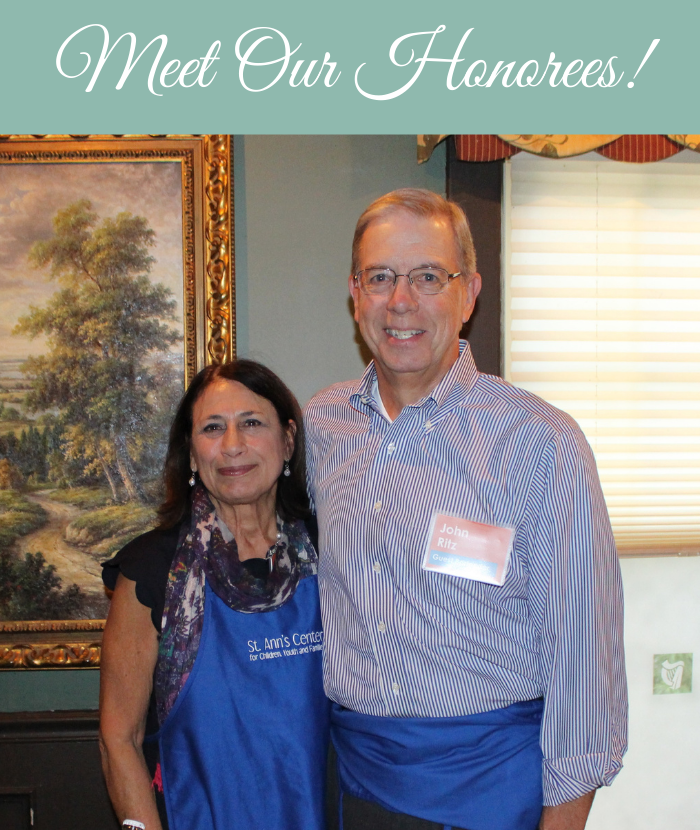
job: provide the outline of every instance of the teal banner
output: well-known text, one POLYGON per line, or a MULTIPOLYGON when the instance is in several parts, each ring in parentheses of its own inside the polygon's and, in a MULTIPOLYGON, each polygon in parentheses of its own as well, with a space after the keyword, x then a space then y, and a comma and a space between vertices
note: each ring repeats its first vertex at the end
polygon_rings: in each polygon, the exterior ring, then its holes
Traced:
POLYGON ((700 3, 683 1, 665 7, 649 0, 546 4, 509 0, 499 2, 359 0, 348 2, 198 2, 138 0, 57 3, 40 0, 31 4, 4 4, 0 56, 3 81, 2 133, 380 133, 548 133, 697 133, 697 37, 700 3))

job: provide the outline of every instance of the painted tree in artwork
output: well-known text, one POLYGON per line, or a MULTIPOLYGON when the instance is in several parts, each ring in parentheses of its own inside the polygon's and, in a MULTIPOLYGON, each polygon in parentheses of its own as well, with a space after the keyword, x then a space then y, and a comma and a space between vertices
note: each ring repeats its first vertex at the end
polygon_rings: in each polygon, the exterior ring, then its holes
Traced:
POLYGON ((142 450, 153 408, 149 398, 155 387, 153 374, 149 370, 149 356, 166 350, 181 337, 167 323, 174 320, 175 304, 169 289, 148 279, 154 259, 148 252, 156 237, 145 218, 126 213, 100 220, 88 200, 80 200, 57 212, 53 220, 53 237, 33 244, 29 258, 34 267, 45 268, 60 286, 43 308, 32 307, 19 321, 14 332, 32 337, 47 335, 48 354, 28 358, 23 370, 33 384, 26 403, 33 412, 59 408, 66 424, 66 450, 86 466, 101 469, 117 501, 119 482, 130 500, 144 500, 143 488, 135 472, 134 459, 142 450))

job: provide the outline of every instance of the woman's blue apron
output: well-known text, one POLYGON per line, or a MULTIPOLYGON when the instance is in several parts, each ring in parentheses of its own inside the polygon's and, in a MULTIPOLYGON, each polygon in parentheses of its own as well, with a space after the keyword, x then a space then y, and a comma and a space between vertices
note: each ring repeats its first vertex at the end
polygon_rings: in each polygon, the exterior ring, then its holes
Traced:
POLYGON ((234 612, 206 585, 204 629, 194 667, 162 728, 153 738, 159 740, 161 772, 170 830, 321 830, 325 827, 324 793, 328 739, 328 703, 322 688, 322 630, 316 576, 301 580, 293 597, 275 611, 252 614, 234 612))
MULTIPOLYGON (((536 830, 542 810, 542 756, 539 740, 543 700, 535 700, 480 714, 450 718, 394 718, 363 715, 333 704, 331 712, 331 734, 338 756, 338 772, 340 791, 377 803, 386 809, 452 827, 473 830, 536 830)), ((342 830, 342 795, 340 825, 342 830)))

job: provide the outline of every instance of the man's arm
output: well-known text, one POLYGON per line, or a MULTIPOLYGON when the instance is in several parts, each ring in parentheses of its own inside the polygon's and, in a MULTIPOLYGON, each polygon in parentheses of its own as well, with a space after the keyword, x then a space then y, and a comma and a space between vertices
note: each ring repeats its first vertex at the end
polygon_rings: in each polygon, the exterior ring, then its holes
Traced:
POLYGON ((595 790, 580 797, 573 801, 555 806, 544 806, 538 830, 583 830, 592 805, 595 794, 595 790))
MULTIPOLYGON (((568 810, 580 813, 580 824, 560 825, 570 827, 584 826, 594 789, 611 783, 620 768, 626 745, 627 700, 622 637, 622 596, 621 577, 614 542, 592 454, 582 434, 574 425, 564 426, 548 444, 535 480, 540 481, 540 496, 529 505, 528 561, 531 572, 529 600, 531 613, 540 628, 540 674, 544 697, 542 732, 544 806, 557 808, 543 813, 543 821, 552 822, 568 810)), ((545 824, 544 828, 559 828, 559 823, 545 824)))

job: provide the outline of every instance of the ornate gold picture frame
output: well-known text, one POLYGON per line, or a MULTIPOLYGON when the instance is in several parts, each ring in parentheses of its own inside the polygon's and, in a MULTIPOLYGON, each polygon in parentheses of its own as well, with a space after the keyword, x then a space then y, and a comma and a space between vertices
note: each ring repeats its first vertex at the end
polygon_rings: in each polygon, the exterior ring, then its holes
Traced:
MULTIPOLYGON (((53 402, 45 380, 63 347, 57 319, 70 310, 70 291, 80 292, 77 259, 66 265, 66 253, 78 232, 83 242, 99 246, 108 236, 112 246, 102 258, 117 257, 108 278, 123 274, 156 309, 150 331, 163 331, 167 342, 144 345, 155 365, 156 356, 178 373, 180 389, 206 364, 225 362, 235 356, 235 291, 233 261, 233 217, 230 137, 226 135, 180 136, 48 136, 0 136, 0 497, 0 546, 6 544, 6 562, 36 567, 55 595, 74 579, 64 575, 62 589, 56 587, 60 569, 20 546, 22 526, 15 521, 16 534, 3 537, 3 505, 10 504, 15 516, 34 515, 37 540, 49 500, 63 494, 66 516, 80 512, 70 480, 62 478, 61 463, 79 458, 81 468, 100 476, 100 460, 116 500, 117 489, 108 470, 122 474, 118 449, 112 461, 96 446, 86 455, 85 444, 107 443, 104 438, 86 437, 84 425, 66 421, 68 410, 53 402), (23 468, 19 448, 35 442, 45 447, 41 474, 23 468), (133 233, 135 255, 125 253, 131 243, 128 233, 133 233), (32 277, 25 285, 20 278, 23 273, 32 277), (55 431, 53 456, 48 456, 55 431), (32 204, 39 217, 33 223, 32 204)), ((0 669, 99 667, 103 620, 77 610, 70 619, 14 619, 0 614, 0 669)), ((117 531, 111 543, 91 549, 91 572, 113 552, 117 531)), ((0 600, 13 592, 9 570, 0 564, 0 600)), ((103 610, 106 606, 96 593, 94 572, 90 586, 96 601, 68 607, 103 610)), ((152 390, 158 386, 158 376, 147 364, 152 390)), ((144 410, 154 407, 144 392, 144 410)), ((163 424, 172 413, 160 411, 163 424)), ((79 545, 81 530, 72 529, 79 545)))

